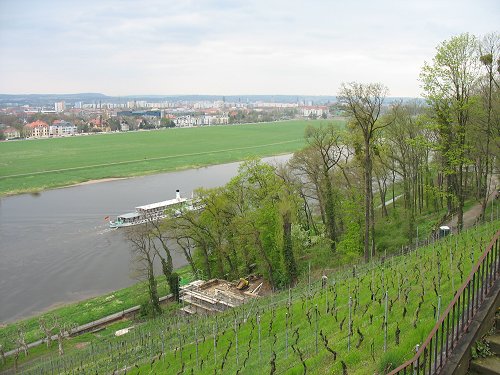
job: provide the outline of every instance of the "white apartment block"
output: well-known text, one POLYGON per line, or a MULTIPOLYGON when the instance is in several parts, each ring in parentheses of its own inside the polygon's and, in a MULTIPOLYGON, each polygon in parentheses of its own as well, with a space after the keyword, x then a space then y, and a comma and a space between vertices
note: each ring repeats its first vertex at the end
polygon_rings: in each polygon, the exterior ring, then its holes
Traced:
POLYGON ((55 102, 55 112, 58 113, 64 112, 66 108, 64 100, 59 102, 55 102))
POLYGON ((57 120, 50 126, 49 127, 49 135, 52 136, 64 136, 73 135, 77 133, 77 126, 69 122, 61 120, 57 120))
POLYGON ((228 113, 224 113, 219 115, 212 115, 190 116, 192 115, 178 116, 173 120, 177 127, 182 127, 202 126, 211 125, 224 125, 229 123, 229 118, 228 113))

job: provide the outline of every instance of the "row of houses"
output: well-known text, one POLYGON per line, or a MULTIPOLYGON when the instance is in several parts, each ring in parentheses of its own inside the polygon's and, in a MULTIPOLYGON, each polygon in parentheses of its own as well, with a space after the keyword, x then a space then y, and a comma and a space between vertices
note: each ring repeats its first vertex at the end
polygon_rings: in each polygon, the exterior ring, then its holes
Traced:
POLYGON ((56 120, 50 125, 40 119, 35 121, 24 126, 25 131, 25 135, 28 137, 37 138, 55 136, 64 136, 73 135, 77 133, 77 126, 67 121, 61 120, 56 120))
POLYGON ((50 125, 40 119, 24 126, 22 130, 9 126, 1 130, 5 139, 17 139, 22 137, 35 138, 39 138, 55 136, 67 136, 77 134, 77 126, 67 121, 61 120, 56 120, 50 125))

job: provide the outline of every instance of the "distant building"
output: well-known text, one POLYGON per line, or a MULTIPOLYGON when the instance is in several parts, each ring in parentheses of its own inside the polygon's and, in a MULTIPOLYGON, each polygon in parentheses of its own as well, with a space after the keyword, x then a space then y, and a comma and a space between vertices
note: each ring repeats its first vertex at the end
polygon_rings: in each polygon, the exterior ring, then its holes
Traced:
POLYGON ((26 125, 25 126, 27 136, 30 137, 36 138, 47 137, 49 136, 49 125, 43 121, 42 120, 38 120, 33 122, 26 125))
POLYGON ((180 116, 176 117, 173 121, 177 127, 190 127, 194 126, 217 125, 223 125, 229 123, 229 117, 227 112, 216 115, 212 115, 208 114, 197 116, 190 115, 180 116))
POLYGON ((88 124, 91 129, 98 129, 105 132, 108 131, 110 131, 110 129, 106 121, 104 120, 103 119, 101 115, 97 117, 90 120, 88 124))
POLYGON ((300 111, 303 117, 307 117, 314 116, 319 117, 323 115, 323 113, 328 113, 328 108, 324 106, 305 106, 300 108, 300 111))
POLYGON ((3 133, 5 137, 5 139, 13 139, 20 138, 21 134, 20 133, 16 128, 10 127, 6 127, 3 131, 3 133))
POLYGON ((55 103, 55 112, 58 113, 64 112, 66 108, 65 106, 65 102, 64 101, 60 101, 55 103))
POLYGON ((67 121, 61 120, 55 120, 51 126, 49 126, 49 135, 52 136, 63 136, 72 135, 76 134, 77 130, 77 126, 67 121))

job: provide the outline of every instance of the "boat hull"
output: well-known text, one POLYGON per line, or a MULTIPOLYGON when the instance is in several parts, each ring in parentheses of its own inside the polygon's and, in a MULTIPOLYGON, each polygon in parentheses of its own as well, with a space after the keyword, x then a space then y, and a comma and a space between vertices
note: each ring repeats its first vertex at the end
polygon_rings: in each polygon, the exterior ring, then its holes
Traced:
POLYGON ((114 229, 139 225, 145 224, 149 222, 152 222, 164 219, 168 217, 168 215, 162 215, 152 218, 146 218, 131 222, 110 221, 109 223, 109 227, 114 229))

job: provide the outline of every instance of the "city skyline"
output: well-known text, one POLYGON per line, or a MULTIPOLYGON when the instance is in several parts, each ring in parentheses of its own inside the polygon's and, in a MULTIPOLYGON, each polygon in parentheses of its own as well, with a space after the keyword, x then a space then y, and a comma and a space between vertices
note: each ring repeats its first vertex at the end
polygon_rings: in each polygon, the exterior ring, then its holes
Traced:
POLYGON ((342 81, 381 82, 389 88, 391 97, 421 97, 418 76, 422 65, 433 57, 438 44, 462 32, 469 32, 479 36, 496 31, 500 5, 496 1, 480 0, 473 5, 464 1, 425 1, 410 3, 391 1, 343 3, 316 1, 305 4, 295 1, 246 2, 217 0, 192 2, 148 1, 88 1, 84 3, 53 0, 41 2, 3 0, 0 4, 0 93, 10 94, 99 92, 114 96, 141 95, 254 95, 259 94, 336 95, 342 81))

